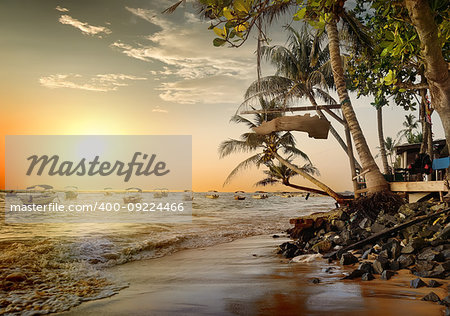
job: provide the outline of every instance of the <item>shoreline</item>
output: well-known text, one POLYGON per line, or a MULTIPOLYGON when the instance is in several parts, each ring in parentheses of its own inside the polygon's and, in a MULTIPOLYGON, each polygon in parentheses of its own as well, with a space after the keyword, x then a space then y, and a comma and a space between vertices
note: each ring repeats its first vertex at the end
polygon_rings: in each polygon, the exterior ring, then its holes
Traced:
MULTIPOLYGON (((109 273, 119 280, 129 283, 129 287, 108 298, 87 302, 57 315, 121 315, 125 314, 142 315, 148 314, 157 315, 177 314, 190 315, 272 315, 276 314, 291 315, 305 314, 312 315, 320 315, 331 312, 335 315, 376 315, 381 313, 388 315, 408 314, 413 315, 442 315, 443 306, 419 300, 430 290, 427 288, 409 289, 409 281, 416 277, 402 270, 389 281, 377 279, 369 282, 341 279, 352 270, 352 266, 340 266, 319 258, 308 263, 291 263, 276 254, 276 248, 281 242, 291 240, 287 238, 273 238, 267 235, 246 238, 205 248, 183 250, 165 257, 128 263, 107 269, 109 273), (314 279, 320 279, 319 283, 315 284, 314 279)), ((445 290, 443 286, 434 290, 441 297, 445 290)))

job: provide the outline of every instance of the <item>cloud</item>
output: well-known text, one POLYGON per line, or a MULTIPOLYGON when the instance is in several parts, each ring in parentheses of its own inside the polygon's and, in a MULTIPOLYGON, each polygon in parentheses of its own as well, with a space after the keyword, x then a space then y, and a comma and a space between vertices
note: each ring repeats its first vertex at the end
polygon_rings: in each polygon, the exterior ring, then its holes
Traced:
POLYGON ((55 9, 58 11, 63 12, 68 12, 69 10, 69 9, 62 7, 58 5, 55 9))
POLYGON ((85 22, 82 22, 68 15, 63 15, 59 18, 59 22, 66 25, 70 25, 78 29, 84 34, 88 35, 101 37, 100 33, 101 34, 111 34, 112 32, 111 30, 105 27, 101 26, 92 26, 85 22))
POLYGON ((163 113, 168 113, 168 111, 164 109, 163 110, 160 106, 156 106, 156 107, 152 109, 152 112, 163 113))
POLYGON ((117 90, 120 87, 128 86, 130 81, 143 80, 148 80, 145 78, 122 74, 99 74, 86 79, 82 75, 76 74, 56 74, 54 75, 45 76, 38 79, 41 85, 48 88, 70 88, 83 90, 104 92, 117 90))
POLYGON ((175 23, 169 20, 170 16, 161 14, 153 10, 125 7, 131 14, 156 26, 160 29, 144 38, 131 43, 118 40, 111 44, 112 48, 117 50, 129 57, 146 62, 160 62, 164 64, 161 70, 152 72, 156 80, 162 81, 159 88, 161 92, 160 97, 164 100, 183 104, 202 103, 240 103, 245 89, 256 77, 254 48, 253 43, 249 43, 238 49, 228 48, 217 48, 212 45, 213 33, 207 30, 209 24, 199 20, 194 14, 186 12, 182 18, 178 18, 175 23))

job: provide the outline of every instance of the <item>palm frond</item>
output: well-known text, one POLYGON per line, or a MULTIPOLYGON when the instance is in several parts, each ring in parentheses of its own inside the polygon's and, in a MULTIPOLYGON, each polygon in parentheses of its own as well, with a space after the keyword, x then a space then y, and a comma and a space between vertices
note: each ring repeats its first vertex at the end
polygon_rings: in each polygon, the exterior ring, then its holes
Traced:
POLYGON ((224 186, 231 181, 233 177, 234 177, 240 172, 251 167, 251 166, 255 166, 259 167, 261 163, 262 154, 258 153, 246 159, 237 165, 230 173, 223 184, 224 186))

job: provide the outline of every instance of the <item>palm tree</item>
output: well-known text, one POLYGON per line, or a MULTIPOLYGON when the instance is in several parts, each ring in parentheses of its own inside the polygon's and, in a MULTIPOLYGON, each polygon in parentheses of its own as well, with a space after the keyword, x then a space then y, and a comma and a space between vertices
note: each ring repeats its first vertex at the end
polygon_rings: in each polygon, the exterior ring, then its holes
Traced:
MULTIPOLYGON (((219 154, 221 158, 225 157, 233 153, 242 152, 255 152, 257 153, 241 162, 231 171, 224 184, 228 183, 231 179, 241 171, 252 166, 258 167, 262 164, 269 164, 274 157, 287 167, 313 183, 332 197, 339 201, 342 197, 326 185, 312 176, 308 173, 289 162, 291 157, 300 156, 308 162, 310 162, 306 154, 296 147, 295 139, 290 132, 273 132, 267 135, 259 135, 254 132, 248 132, 241 135, 239 140, 233 139, 229 139, 221 143, 219 147, 219 154), (279 155, 277 151, 281 151, 290 156, 287 160, 279 155)), ((259 126, 264 121, 271 120, 282 115, 279 113, 268 112, 255 114, 253 121, 238 115, 233 116, 231 122, 246 124, 250 129, 259 126)), ((275 101, 266 101, 260 97, 261 109, 268 111, 279 108, 275 101)))
MULTIPOLYGON (((259 181, 254 185, 258 186, 262 186, 273 185, 278 183, 282 183, 283 185, 291 187, 300 190, 324 195, 328 195, 326 192, 308 187, 298 185, 290 183, 290 179, 295 176, 299 175, 293 171, 289 168, 284 165, 280 164, 275 165, 273 162, 267 165, 269 169, 264 171, 267 177, 259 181)), ((312 166, 309 162, 301 167, 303 171, 312 175, 319 175, 318 169, 312 166)))
POLYGON ((383 126, 382 121, 383 123, 382 112, 382 106, 378 106, 377 109, 377 125, 378 131, 379 145, 381 158, 383 165, 383 169, 385 174, 391 174, 391 171, 388 164, 386 149, 385 141, 384 139, 383 126))
POLYGON ((337 19, 334 13, 330 13, 330 19, 325 23, 325 28, 327 33, 329 46, 331 65, 334 81, 341 105, 341 109, 344 117, 348 125, 354 141, 355 147, 358 153, 363 168, 366 172, 365 176, 366 180, 366 185, 369 193, 381 191, 389 190, 389 185, 380 171, 371 153, 358 121, 348 94, 343 65, 340 52, 340 47, 339 34, 337 26, 337 19))
POLYGON ((414 132, 418 129, 419 125, 419 122, 413 114, 407 114, 409 115, 405 115, 405 120, 402 125, 403 125, 404 129, 400 130, 397 135, 400 140, 404 137, 409 144, 418 143, 422 142, 423 137, 422 133, 418 132, 414 132))
POLYGON ((390 137, 386 137, 384 143, 386 154, 389 158, 391 168, 394 169, 395 165, 394 166, 395 148, 398 144, 398 140, 394 140, 390 137))
MULTIPOLYGON (((304 98, 308 99, 313 106, 318 106, 316 99, 319 98, 325 102, 331 104, 338 103, 328 94, 328 89, 334 85, 329 58, 328 48, 321 49, 317 41, 308 34, 306 27, 302 28, 301 31, 297 31, 290 27, 286 27, 289 34, 286 46, 278 45, 261 47, 261 55, 267 59, 270 63, 276 67, 276 75, 263 77, 252 83, 250 87, 246 90, 244 105, 256 97, 264 96, 270 98, 275 98, 281 101, 285 104, 304 98)), ((334 127, 330 124, 330 131, 347 155, 348 151, 347 146, 334 127)), ((318 108, 315 110, 319 117, 325 119, 325 114, 318 108)), ((357 169, 362 167, 355 160, 357 169)))

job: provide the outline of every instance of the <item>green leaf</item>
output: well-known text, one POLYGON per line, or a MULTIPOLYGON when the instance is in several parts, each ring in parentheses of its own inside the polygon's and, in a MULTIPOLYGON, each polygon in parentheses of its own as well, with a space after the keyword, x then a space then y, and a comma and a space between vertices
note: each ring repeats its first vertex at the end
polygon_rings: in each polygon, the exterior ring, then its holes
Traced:
POLYGON ((214 27, 213 30, 219 37, 226 38, 226 33, 227 35, 226 28, 221 29, 217 27, 214 27))
POLYGON ((307 8, 305 7, 301 9, 297 11, 297 12, 294 16, 294 20, 302 20, 305 16, 307 8))
POLYGON ((213 44, 216 48, 217 47, 223 46, 226 42, 227 41, 221 38, 216 38, 213 40, 213 44))
POLYGON ((234 8, 239 11, 244 11, 242 12, 248 13, 249 9, 249 5, 243 0, 235 0, 234 3, 234 8))

